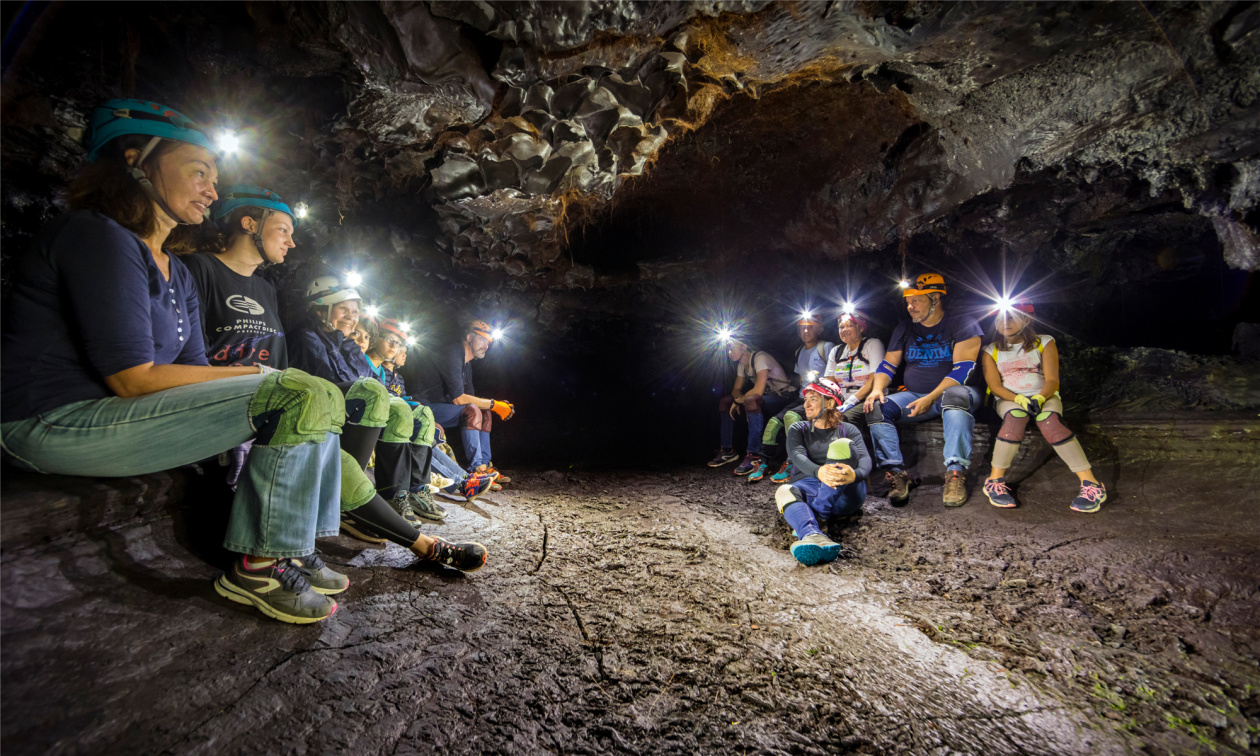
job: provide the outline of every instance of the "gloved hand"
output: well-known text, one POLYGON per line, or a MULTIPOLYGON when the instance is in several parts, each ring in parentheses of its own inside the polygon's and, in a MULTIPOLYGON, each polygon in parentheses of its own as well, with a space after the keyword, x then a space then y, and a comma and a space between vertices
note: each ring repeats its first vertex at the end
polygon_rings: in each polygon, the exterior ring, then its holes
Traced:
POLYGON ((850 410, 858 404, 858 402, 854 397, 850 397, 842 404, 839 410, 842 415, 846 414, 850 410))
POLYGON ((1041 413, 1047 398, 1039 394, 1031 397, 1029 407, 1030 415, 1034 417, 1041 413))
POLYGON ((500 419, 505 421, 514 416, 515 411, 514 406, 510 403, 492 399, 492 404, 491 411, 495 413, 500 419))
POLYGON ((1016 394, 1013 401, 1020 409, 1027 413, 1032 414, 1032 410, 1030 408, 1031 402, 1031 398, 1018 394, 1016 394))

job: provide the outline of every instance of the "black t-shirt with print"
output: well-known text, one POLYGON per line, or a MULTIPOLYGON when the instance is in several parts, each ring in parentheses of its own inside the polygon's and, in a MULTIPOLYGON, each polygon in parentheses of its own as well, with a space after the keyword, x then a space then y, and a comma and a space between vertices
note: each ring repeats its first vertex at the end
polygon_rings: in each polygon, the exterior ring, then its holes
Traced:
POLYGON ((288 368, 284 331, 279 316, 279 309, 274 287, 260 276, 241 276, 212 255, 195 254, 181 258, 193 276, 201 302, 202 327, 209 364, 219 366, 244 366, 260 364, 279 369, 288 368))
POLYGON ((425 404, 450 403, 454 398, 464 394, 475 395, 473 386, 471 362, 465 362, 463 342, 453 342, 431 351, 411 356, 400 372, 413 398, 425 404))
POLYGON ((888 346, 888 352, 902 351, 902 363, 905 367, 904 382, 907 389, 912 392, 923 394, 932 392, 953 369, 953 348, 959 342, 982 335, 982 331, 975 319, 969 316, 947 314, 937 325, 930 327, 904 320, 898 324, 888 346))

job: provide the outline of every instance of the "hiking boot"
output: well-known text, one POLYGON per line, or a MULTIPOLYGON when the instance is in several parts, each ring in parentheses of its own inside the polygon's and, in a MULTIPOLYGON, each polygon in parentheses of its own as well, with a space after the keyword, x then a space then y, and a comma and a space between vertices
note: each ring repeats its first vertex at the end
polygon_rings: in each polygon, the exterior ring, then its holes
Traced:
POLYGON ((340 522, 341 531, 354 538, 368 543, 379 544, 386 543, 388 539, 368 534, 362 530, 351 520, 343 517, 340 522))
POLYGON ((947 470, 943 487, 942 498, 943 504, 947 507, 956 507, 961 506, 966 502, 968 495, 966 488, 966 474, 961 470, 947 470))
POLYGON ((986 496, 993 506, 1003 508, 1012 508, 1018 506, 1006 483, 1004 478, 990 479, 985 481, 983 489, 986 496))
POLYGON ((292 558, 292 562, 300 569, 313 590, 324 595, 331 595, 339 593, 347 589, 349 585, 348 577, 332 570, 325 564, 317 552, 312 552, 311 554, 303 557, 292 558))
POLYGON ((794 465, 789 461, 785 461, 776 473, 771 476, 770 480, 775 483, 785 483, 790 480, 794 473, 794 465))
POLYGON ((750 473, 748 477, 748 483, 760 482, 769 472, 769 465, 764 461, 759 461, 758 467, 750 473))
POLYGON ((889 485, 888 497, 891 503, 899 506, 905 503, 909 499, 910 476, 902 470, 897 469, 888 471, 885 476, 885 480, 889 485))
POLYGON ((841 546, 823 534, 816 533, 808 536, 791 544, 790 549, 791 554, 802 565, 809 566, 832 561, 837 558, 841 550, 841 546))
POLYGON ((409 503, 414 514, 420 518, 436 522, 443 522, 449 513, 434 501, 431 494, 426 488, 418 492, 409 492, 409 503))
POLYGON ((496 477, 490 476, 470 475, 458 489, 467 501, 475 500, 477 497, 490 490, 496 477))
POLYGON ((1100 510, 1102 504, 1107 498, 1105 487, 1101 484, 1083 480, 1079 495, 1072 502, 1070 507, 1073 511, 1085 513, 1094 513, 1100 510))
POLYGON ((734 471, 734 475, 741 476, 748 475, 758 468, 762 462, 757 455, 750 453, 745 455, 744 459, 734 471))
POLYGON ((256 569, 246 567, 244 557, 238 557, 224 574, 215 581, 215 589, 218 594, 236 603, 254 606, 267 616, 292 624, 307 624, 317 622, 331 616, 337 609, 336 601, 313 590, 302 569, 287 558, 275 560, 269 566, 256 569))
POLYGON ((411 525, 419 529, 420 521, 419 516, 413 511, 410 493, 407 489, 400 489, 388 503, 392 509, 411 525))
POLYGON ((713 468, 720 467, 735 461, 739 459, 739 455, 732 450, 728 449, 722 449, 717 453, 715 457, 708 462, 707 466, 713 468))
POLYGON ((435 542, 427 559, 433 561, 437 561, 445 565, 466 572, 471 572, 480 569, 486 563, 488 552, 483 545, 475 542, 453 543, 438 537, 434 537, 435 542))

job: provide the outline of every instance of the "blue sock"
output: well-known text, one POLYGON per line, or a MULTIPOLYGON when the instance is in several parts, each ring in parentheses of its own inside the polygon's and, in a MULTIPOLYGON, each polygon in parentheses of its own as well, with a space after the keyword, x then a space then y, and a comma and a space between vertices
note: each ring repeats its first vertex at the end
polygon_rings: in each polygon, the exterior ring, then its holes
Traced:
POLYGON ((812 509, 804 502, 798 501, 785 507, 783 514, 784 518, 796 533, 798 540, 812 534, 821 534, 821 530, 812 509))

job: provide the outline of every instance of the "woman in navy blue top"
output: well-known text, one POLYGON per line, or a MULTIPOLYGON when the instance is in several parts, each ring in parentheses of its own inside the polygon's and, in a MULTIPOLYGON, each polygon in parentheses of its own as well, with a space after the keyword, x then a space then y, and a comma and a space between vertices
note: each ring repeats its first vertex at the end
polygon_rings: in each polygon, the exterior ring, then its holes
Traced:
POLYGON ((72 475, 127 476, 165 469, 206 458, 253 438, 255 447, 236 493, 224 546, 239 555, 215 585, 219 594, 289 623, 311 623, 328 617, 338 606, 329 595, 345 590, 349 580, 327 568, 314 554, 314 538, 338 533, 341 459, 334 437, 345 415, 339 390, 298 370, 280 372, 257 366, 208 367, 199 321, 198 301, 189 271, 168 249, 178 227, 199 224, 216 196, 216 154, 207 136, 179 112, 142 100, 113 100, 94 110, 88 134, 89 165, 70 188, 71 213, 48 225, 19 263, 14 289, 4 304, 0 446, 15 464, 37 471, 72 475))

